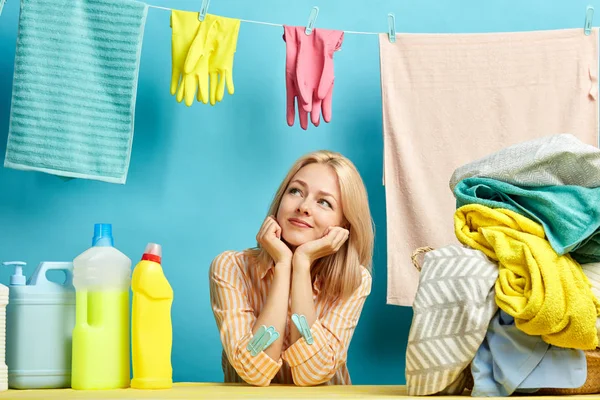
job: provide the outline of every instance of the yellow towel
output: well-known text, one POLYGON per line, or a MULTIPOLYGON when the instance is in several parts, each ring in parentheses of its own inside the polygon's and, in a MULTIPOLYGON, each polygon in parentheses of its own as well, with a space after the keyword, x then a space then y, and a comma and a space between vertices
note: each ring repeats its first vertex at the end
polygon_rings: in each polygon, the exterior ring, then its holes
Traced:
POLYGON ((499 263, 499 276, 495 286, 496 294, 496 302, 500 308, 515 318, 516 326, 528 335, 541 335, 544 342, 561 347, 588 350, 595 349, 598 344, 598 338, 595 325, 597 317, 600 313, 600 304, 591 291, 591 286, 580 265, 568 255, 560 256, 554 251, 546 239, 541 225, 521 215, 507 209, 493 209, 477 204, 470 204, 459 208, 454 215, 455 233, 460 242, 474 249, 480 250, 499 263))

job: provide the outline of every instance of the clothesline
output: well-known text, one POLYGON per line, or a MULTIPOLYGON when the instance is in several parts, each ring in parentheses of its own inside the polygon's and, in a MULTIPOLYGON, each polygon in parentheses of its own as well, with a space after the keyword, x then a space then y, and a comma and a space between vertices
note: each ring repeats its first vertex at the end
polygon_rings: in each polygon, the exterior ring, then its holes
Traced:
MULTIPOLYGON (((270 26, 283 27, 283 24, 279 24, 267 22, 251 20, 241 19, 237 18, 241 21, 246 23, 250 23, 270 26)), ((378 35, 384 32, 373 32, 351 31, 344 31, 345 34, 355 34, 374 35, 378 35)), ((154 5, 148 5, 149 8, 152 8, 162 10, 170 11, 174 10, 172 8, 156 6, 154 5)))

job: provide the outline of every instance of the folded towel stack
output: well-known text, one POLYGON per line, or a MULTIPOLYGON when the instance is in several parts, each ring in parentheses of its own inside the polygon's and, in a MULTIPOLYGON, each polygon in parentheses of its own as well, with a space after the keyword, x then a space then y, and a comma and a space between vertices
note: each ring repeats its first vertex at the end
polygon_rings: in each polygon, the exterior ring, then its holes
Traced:
MULTIPOLYGON (((600 309, 600 149, 581 142, 571 134, 558 134, 517 144, 456 169, 449 184, 456 198, 455 233, 458 240, 467 248, 480 251, 498 266, 498 277, 494 286, 498 314, 489 321, 488 333, 477 351, 469 353, 474 384, 473 394, 479 396, 509 395, 515 392, 531 392, 541 388, 576 388, 583 384, 581 371, 587 371, 582 351, 597 349, 599 342, 598 319, 600 309), (519 374, 510 373, 507 368, 512 362, 505 355, 516 352, 512 366, 519 374), (565 374, 558 380, 559 371, 580 371, 571 375, 565 374)), ((464 387, 453 382, 439 392, 460 393, 464 387)), ((408 388, 413 394, 425 394, 426 387, 408 388)), ((447 268, 451 271, 456 269, 457 262, 449 262, 447 268)))

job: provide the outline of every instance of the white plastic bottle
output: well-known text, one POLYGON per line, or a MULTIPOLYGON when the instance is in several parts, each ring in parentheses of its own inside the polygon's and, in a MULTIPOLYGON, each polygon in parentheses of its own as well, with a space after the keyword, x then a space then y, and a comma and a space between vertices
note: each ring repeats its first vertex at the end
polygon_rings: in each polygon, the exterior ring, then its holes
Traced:
POLYGON ((9 288, 1 284, 0 285, 0 391, 6 391, 8 388, 8 371, 7 366, 5 361, 6 339, 6 306, 8 303, 9 288))
POLYGON ((115 248, 111 224, 95 224, 94 231, 93 246, 74 259, 73 281, 76 291, 76 323, 73 331, 72 374, 71 385, 73 389, 88 390, 125 388, 130 386, 130 312, 129 293, 131 278, 131 259, 115 248))

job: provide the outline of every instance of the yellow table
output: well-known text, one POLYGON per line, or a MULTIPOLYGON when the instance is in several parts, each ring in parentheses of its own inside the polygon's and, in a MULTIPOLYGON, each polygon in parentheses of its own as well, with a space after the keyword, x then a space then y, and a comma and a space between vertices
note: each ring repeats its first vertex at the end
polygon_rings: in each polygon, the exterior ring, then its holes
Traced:
MULTIPOLYGON (((0 400, 9 399, 44 399, 48 400, 89 399, 210 399, 220 400, 225 399, 322 399, 336 398, 375 399, 408 398, 405 386, 361 385, 339 386, 300 387, 280 385, 273 385, 265 388, 236 384, 210 383, 176 383, 172 389, 151 391, 145 390, 126 389, 103 391, 78 391, 70 389, 40 390, 10 390, 6 392, 0 392, 0 400)), ((464 400, 470 397, 452 396, 428 397, 420 397, 425 400, 436 398, 448 400, 453 399, 460 399, 464 400)), ((567 396, 544 396, 539 399, 565 398, 567 396)), ((593 397, 598 398, 598 396, 573 396, 577 397, 593 397)), ((519 396, 520 400, 531 397, 519 396)))

